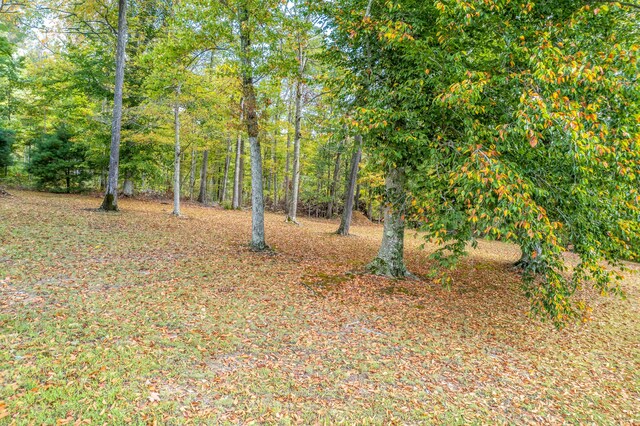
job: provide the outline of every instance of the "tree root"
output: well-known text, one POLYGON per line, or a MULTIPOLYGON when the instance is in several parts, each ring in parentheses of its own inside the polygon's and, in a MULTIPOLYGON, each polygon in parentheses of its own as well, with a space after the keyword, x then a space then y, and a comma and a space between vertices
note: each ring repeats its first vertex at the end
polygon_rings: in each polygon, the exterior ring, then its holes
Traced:
POLYGON ((408 271, 403 263, 401 263, 394 265, 387 261, 379 257, 377 257, 365 267, 365 271, 370 274, 395 279, 403 279, 418 280, 418 277, 408 271))

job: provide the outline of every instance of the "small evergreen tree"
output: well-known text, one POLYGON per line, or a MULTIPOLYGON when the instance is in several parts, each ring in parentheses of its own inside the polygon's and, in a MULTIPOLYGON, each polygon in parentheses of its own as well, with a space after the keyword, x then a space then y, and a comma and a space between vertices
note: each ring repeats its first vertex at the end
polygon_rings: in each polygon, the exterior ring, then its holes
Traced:
POLYGON ((43 189, 48 188, 56 190, 63 188, 68 194, 73 189, 82 189, 83 182, 88 178, 86 162, 87 148, 81 144, 72 142, 70 133, 65 127, 59 127, 55 134, 42 136, 35 141, 33 154, 27 171, 36 178, 38 188, 43 189))
POLYGON ((12 157, 11 153, 14 140, 14 136, 13 132, 4 129, 0 129, 0 169, 4 169, 4 174, 6 177, 8 166, 12 165, 12 157))

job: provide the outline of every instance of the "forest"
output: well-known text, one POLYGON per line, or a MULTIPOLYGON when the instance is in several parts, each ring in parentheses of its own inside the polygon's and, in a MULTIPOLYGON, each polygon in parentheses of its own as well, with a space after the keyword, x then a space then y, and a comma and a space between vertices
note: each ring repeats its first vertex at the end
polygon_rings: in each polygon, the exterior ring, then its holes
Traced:
POLYGON ((640 247, 640 3, 597 0, 237 0, 0 0, 0 353, 0 424, 545 424, 570 423, 615 424, 640 422, 640 350, 639 271, 640 247))

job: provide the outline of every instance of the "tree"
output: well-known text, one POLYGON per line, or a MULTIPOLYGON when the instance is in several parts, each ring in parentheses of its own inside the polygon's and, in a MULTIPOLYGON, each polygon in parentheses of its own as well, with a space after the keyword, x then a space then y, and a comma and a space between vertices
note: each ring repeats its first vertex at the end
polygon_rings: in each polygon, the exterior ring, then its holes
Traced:
POLYGON ((0 128, 0 168, 4 169, 6 177, 7 172, 7 168, 12 165, 13 161, 12 156, 12 147, 15 140, 15 136, 14 132, 3 129, 0 128))
MULTIPOLYGON (((65 97, 56 92, 53 102, 44 102, 40 110, 46 117, 44 124, 55 122, 61 112, 58 108, 59 98, 67 102, 81 93, 92 105, 84 110, 83 125, 88 130, 92 140, 90 144, 92 161, 104 168, 101 189, 106 187, 109 164, 110 148, 105 151, 103 143, 104 134, 112 135, 113 116, 109 112, 109 98, 115 98, 114 85, 117 63, 113 58, 117 47, 118 32, 116 23, 120 14, 116 3, 91 0, 83 2, 64 2, 56 0, 39 0, 31 15, 35 25, 44 26, 41 30, 49 35, 43 42, 43 50, 31 53, 34 67, 47 63, 64 64, 66 73, 62 78, 66 82, 65 97)), ((153 182, 148 177, 159 174, 163 170, 165 153, 157 157, 159 149, 151 149, 147 146, 137 146, 146 143, 164 122, 152 116, 142 107, 146 93, 142 86, 148 69, 141 59, 156 38, 165 31, 168 3, 149 0, 140 0, 126 3, 126 68, 123 83, 121 138, 118 162, 118 175, 124 177, 122 191, 123 195, 132 194, 134 185, 153 182), (152 150, 157 151, 151 161, 145 155, 152 150)), ((77 131, 77 120, 64 120, 77 131)), ((39 80, 29 83, 39 85, 39 80)))
POLYGON ((367 267, 371 273, 393 277, 405 277, 408 273, 404 261, 404 244, 405 216, 407 200, 406 185, 406 169, 401 166, 391 166, 386 174, 384 218, 384 227, 382 241, 377 256, 367 267))
MULTIPOLYGON (((568 2, 550 4, 510 7, 498 15, 480 7, 471 19, 453 24, 462 15, 459 7, 441 8, 440 24, 451 28, 450 37, 442 40, 442 50, 450 54, 452 41, 472 50, 489 37, 489 32, 513 43, 499 43, 459 64, 467 71, 453 67, 441 78, 437 102, 452 125, 460 125, 467 137, 466 143, 458 148, 459 155, 448 160, 450 171, 447 180, 458 192, 444 191, 450 216, 457 215, 457 234, 442 234, 446 226, 441 219, 432 221, 428 228, 453 250, 455 260, 466 242, 480 234, 511 241, 520 245, 525 261, 524 288, 535 312, 547 314, 558 326, 584 313, 586 307, 571 297, 578 288, 589 284, 602 293, 620 294, 616 273, 604 265, 617 266, 621 258, 637 258, 640 236, 637 219, 640 208, 636 171, 640 164, 637 154, 638 123, 633 117, 639 101, 637 75, 638 11, 621 5, 596 7, 568 2), (570 245, 581 261, 567 280, 561 252, 570 245), (488 31, 473 40, 461 34, 471 28, 483 27, 488 31), (516 14, 525 17, 514 25, 510 17, 516 14), (464 122, 455 119, 463 111, 464 122)), ((447 262, 451 260, 441 251, 435 256, 447 262)), ((439 129, 443 138, 452 132, 439 129)))
MULTIPOLYGON (((379 5, 370 0, 366 2, 356 0, 342 2, 337 10, 329 5, 325 12, 335 17, 328 48, 334 63, 339 67, 349 71, 346 77, 354 111, 356 131, 367 134, 370 149, 375 152, 381 167, 387 171, 385 198, 385 217, 382 243, 377 256, 366 268, 373 273, 395 277, 404 277, 407 273, 403 258, 404 240, 404 217, 406 205, 406 186, 407 164, 417 157, 411 152, 413 133, 421 130, 406 117, 411 110, 405 94, 394 89, 407 85, 407 76, 399 67, 402 61, 395 42, 390 42, 390 38, 402 40, 408 26, 400 21, 393 22, 390 18, 401 9, 400 5, 379 5), (350 19, 341 18, 348 11, 362 11, 357 13, 349 13, 350 19)), ((424 19, 420 24, 421 29, 429 20, 419 14, 412 19, 417 23, 424 19)), ((424 95, 424 90, 413 87, 417 94, 424 95)), ((416 68, 417 64, 410 63, 406 67, 416 68)), ((354 195, 348 195, 350 203, 354 195)), ((355 191, 355 182, 351 190, 355 191)), ((416 86, 413 79, 411 85, 416 86)))
POLYGON ((207 174, 208 164, 209 150, 203 150, 203 157, 201 170, 200 185, 199 195, 197 201, 204 204, 207 202, 207 174))
POLYGON ((362 135, 356 135, 351 162, 349 177, 346 184, 345 192, 344 209, 341 217, 341 221, 338 229, 336 233, 345 236, 349 235, 354 203, 354 199, 357 181, 358 171, 362 153, 362 135))
MULTIPOLYGON (((331 34, 336 58, 351 70, 356 95, 366 80, 373 81, 358 110, 357 126, 367 132, 368 149, 387 171, 387 213, 401 217, 406 208, 412 223, 424 230, 428 239, 441 246, 432 256, 442 266, 451 267, 479 237, 513 241, 532 260, 526 264, 522 284, 534 312, 551 319, 558 327, 585 311, 585 306, 571 297, 580 286, 591 285, 603 293, 620 293, 615 272, 605 268, 605 262, 617 266, 620 258, 636 258, 640 231, 636 221, 640 207, 635 171, 639 168, 636 140, 639 129, 630 110, 638 106, 637 69, 637 12, 620 5, 598 7, 567 2, 500 6, 493 2, 421 2, 408 0, 381 7, 373 5, 371 18, 340 20, 331 34), (568 279, 561 253, 569 243, 580 256, 581 262, 568 279), (367 60, 367 53, 375 56, 366 74, 357 66, 367 60), (398 196, 403 181, 408 195, 398 196), (614 45, 613 55, 601 54, 614 45)), ((383 244, 393 246, 398 267, 401 259, 400 221, 386 217, 383 244), (399 238, 387 238, 387 229, 394 232, 399 238)), ((384 274, 404 276, 406 268, 383 268, 384 274)))
MULTIPOLYGON (((238 133, 236 143, 235 156, 234 179, 233 184, 232 207, 234 209, 239 209, 241 206, 242 184, 242 157, 244 149, 244 145, 241 132, 238 133)), ((244 102, 240 102, 240 120, 244 122, 244 102)))
POLYGON ((180 165, 181 157, 180 132, 180 105, 179 100, 181 92, 181 86, 179 83, 176 87, 174 110, 174 135, 175 139, 174 148, 174 186, 173 190, 174 194, 174 202, 173 215, 180 216, 180 165))
POLYGON ((108 211, 117 211, 118 182, 121 128, 122 124, 123 92, 124 80, 125 50, 127 42, 127 20, 126 16, 127 6, 127 0, 119 0, 118 5, 118 26, 116 56, 116 72, 113 116, 112 121, 109 172, 105 194, 101 209, 108 211))
POLYGON ((297 214, 300 178, 300 156, 301 132, 301 125, 303 110, 302 100, 304 87, 303 81, 308 59, 306 52, 305 41, 302 40, 302 36, 299 32, 297 35, 297 46, 296 50, 298 66, 295 78, 294 111, 294 142, 293 165, 293 173, 291 199, 287 216, 287 222, 297 223, 297 214))
POLYGON ((335 160, 333 174, 330 185, 329 190, 329 196, 330 200, 327 209, 327 218, 332 218, 334 210, 334 205, 336 201, 336 195, 337 189, 340 170, 342 153, 341 147, 339 144, 337 148, 337 152, 335 155, 335 160))
POLYGON ((254 74, 252 42, 252 32, 254 23, 251 18, 253 10, 249 9, 249 3, 242 3, 238 9, 238 16, 240 44, 240 54, 244 109, 244 118, 250 146, 252 194, 252 229, 251 246, 253 250, 262 251, 268 249, 265 239, 264 226, 264 202, 262 173, 262 156, 259 138, 259 129, 254 82, 254 74))
POLYGON ((20 88, 21 84, 20 73, 22 66, 22 59, 17 57, 14 44, 6 37, 2 36, 2 32, 9 30, 14 33, 15 29, 3 23, 0 23, 0 120, 8 125, 11 122, 17 108, 17 104, 14 92, 20 88))
POLYGON ((87 154, 86 147, 71 140, 72 134, 63 126, 56 130, 56 133, 42 136, 35 142, 30 164, 27 171, 36 178, 37 184, 40 189, 48 188, 58 190, 62 186, 67 193, 76 190, 82 189, 84 183, 89 176, 85 162, 87 154))
POLYGON ((223 204, 227 201, 227 189, 231 158, 232 148, 231 137, 228 133, 227 138, 227 142, 225 160, 224 167, 223 180, 220 191, 219 198, 220 203, 223 204))

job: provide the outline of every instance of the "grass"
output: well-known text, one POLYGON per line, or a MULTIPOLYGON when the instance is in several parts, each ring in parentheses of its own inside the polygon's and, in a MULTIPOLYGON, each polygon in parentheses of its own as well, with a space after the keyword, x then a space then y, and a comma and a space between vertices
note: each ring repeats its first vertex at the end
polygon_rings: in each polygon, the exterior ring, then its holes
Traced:
MULTIPOLYGON (((638 274, 625 279, 626 300, 586 295, 594 306, 592 321, 560 331, 527 316, 528 306, 519 289, 517 275, 508 266, 520 255, 515 247, 493 242, 482 242, 456 273, 451 291, 420 281, 392 281, 356 273, 375 255, 381 232, 380 226, 353 226, 354 238, 332 235, 336 222, 307 219, 300 227, 285 224, 282 216, 267 214, 267 237, 276 254, 260 255, 249 250, 250 213, 184 205, 185 218, 172 218, 170 205, 122 199, 120 214, 93 211, 101 202, 98 198, 18 192, 0 201, 0 424, 424 424, 565 423, 630 424, 640 422, 640 284, 638 274)), ((408 268, 420 275, 428 272, 427 251, 417 249, 421 241, 408 236, 408 268)))

